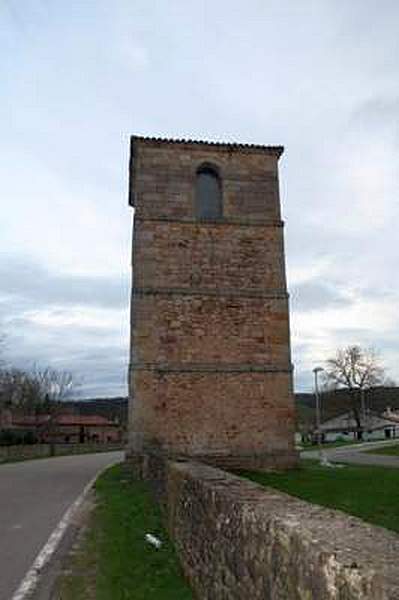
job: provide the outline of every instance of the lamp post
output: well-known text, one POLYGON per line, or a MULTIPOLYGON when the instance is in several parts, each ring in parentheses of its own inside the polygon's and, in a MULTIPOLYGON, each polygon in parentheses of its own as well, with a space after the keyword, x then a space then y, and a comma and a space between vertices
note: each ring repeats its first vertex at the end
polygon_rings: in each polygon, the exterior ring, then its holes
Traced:
POLYGON ((367 418, 366 414, 365 397, 365 391, 363 387, 360 389, 361 401, 362 425, 362 436, 364 439, 364 441, 367 441, 368 436, 367 429, 367 418))
POLYGON ((325 458, 322 449, 321 441, 320 420, 321 422, 320 415, 320 400, 318 384, 318 374, 325 370, 321 367, 316 367, 313 369, 314 377, 314 383, 316 406, 316 423, 317 437, 319 453, 319 457, 320 463, 324 463, 326 459, 325 458))

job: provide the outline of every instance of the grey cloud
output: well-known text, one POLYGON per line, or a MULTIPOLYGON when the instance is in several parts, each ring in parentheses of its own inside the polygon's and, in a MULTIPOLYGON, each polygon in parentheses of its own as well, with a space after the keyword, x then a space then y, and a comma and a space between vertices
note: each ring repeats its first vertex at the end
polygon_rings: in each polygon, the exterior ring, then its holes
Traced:
POLYGON ((37 360, 38 353, 44 353, 44 355, 51 356, 52 360, 57 360, 67 355, 86 355, 87 351, 103 353, 105 349, 114 350, 128 347, 127 321, 116 327, 110 325, 105 328, 75 324, 69 325, 54 323, 38 323, 22 316, 10 320, 0 329, 5 333, 7 340, 7 345, 9 353, 14 356, 19 353, 27 357, 31 356, 31 360, 37 360))
POLYGON ((71 360, 70 363, 74 372, 81 372, 81 384, 76 391, 76 396, 82 397, 116 395, 127 395, 127 373, 128 361, 127 352, 124 352, 119 349, 105 348, 101 354, 97 350, 92 354, 89 352, 78 360, 71 360))
POLYGON ((363 343, 370 335, 370 330, 365 328, 359 327, 350 327, 350 328, 343 326, 342 327, 337 324, 335 327, 331 328, 331 333, 335 336, 333 337, 340 338, 343 334, 348 340, 348 344, 352 344, 363 343))
POLYGON ((80 397, 117 395, 127 395, 128 345, 118 344, 114 342, 99 348, 96 344, 89 345, 82 340, 77 329, 69 345, 61 344, 57 345, 53 339, 46 338, 46 332, 39 338, 27 330, 25 340, 15 340, 15 336, 11 337, 5 351, 6 363, 20 368, 29 369, 35 366, 42 367, 50 365, 54 368, 71 371, 79 384, 76 389, 75 396, 80 397))
POLYGON ((0 300, 0 331, 6 334, 4 358, 7 365, 25 368, 52 366, 58 369, 71 371, 81 383, 76 390, 77 397, 117 395, 127 395, 128 335, 127 327, 128 283, 126 279, 69 276, 54 274, 29 261, 22 264, 14 260, 0 266, 1 293, 5 296, 0 300), (121 318, 101 326, 83 323, 70 325, 68 321, 69 308, 82 305, 85 313, 92 308, 110 309, 121 318), (58 317, 55 321, 41 323, 30 318, 30 312, 43 309, 58 317))
POLYGON ((126 352, 119 348, 104 348, 101 354, 97 349, 93 353, 88 352, 83 356, 69 361, 73 371, 81 374, 81 384, 76 391, 76 396, 82 397, 116 395, 127 395, 127 385, 128 357, 126 352))
MULTIPOLYGON (((127 263, 126 245, 122 248, 120 232, 130 231, 126 205, 128 134, 135 133, 285 144, 287 150, 281 162, 281 187, 286 228, 288 274, 293 274, 325 257, 331 260, 324 279, 320 277, 306 284, 290 286, 292 310, 301 313, 335 306, 344 308, 351 302, 342 290, 355 286, 357 295, 376 298, 372 290, 397 289, 396 208, 391 210, 383 227, 345 227, 349 215, 354 224, 363 206, 354 206, 350 159, 359 144, 368 150, 376 141, 392 146, 392 132, 397 131, 399 91, 397 73, 398 54, 397 29, 399 6, 396 0, 386 0, 383 10, 374 0, 356 0, 346 3, 316 2, 306 11, 296 2, 217 3, 206 1, 200 18, 189 2, 181 6, 162 0, 155 10, 149 3, 120 2, 111 12, 104 6, 94 10, 91 3, 80 3, 73 20, 67 4, 55 3, 51 23, 28 10, 15 11, 30 35, 24 36, 25 52, 15 52, 15 41, 20 42, 20 27, 13 20, 4 33, 9 36, 0 60, 5 71, 2 152, 12 151, 3 182, 4 214, 13 214, 17 233, 25 214, 23 197, 42 196, 48 199, 50 217, 53 203, 68 202, 68 211, 96 231, 96 219, 82 212, 81 198, 93 197, 93 211, 122 226, 110 239, 120 250, 120 264, 127 263), (127 41, 151 50, 149 69, 132 74, 132 56, 120 57, 127 41), (19 193, 15 185, 21 177, 27 184, 19 193), (246 66, 249 52, 251 59, 251 77, 246 66), (44 167, 43 180, 34 176, 44 167), (76 89, 80 90, 81 102, 76 102, 76 89), (163 102, 159 102, 159 89, 163 89, 163 102), (64 78, 53 79, 61 69, 64 78), (214 66, 204 71, 204 61, 214 66), (162 33, 154 39, 154 27, 162 33), (131 97, 136 105, 132 114, 131 97), (21 169, 25 164, 29 178, 21 169)), ((50 271, 21 257, 19 261, 5 257, 0 269, 0 319, 10 326, 9 352, 16 359, 59 364, 83 374, 86 388, 94 394, 109 388, 106 381, 124 381, 128 350, 127 312, 129 283, 127 278, 78 277, 50 271), (39 326, 28 319, 28 310, 67 308, 76 305, 120 310, 121 322, 114 330, 84 326, 39 326)), ((43 258, 42 239, 60 223, 32 219, 32 243, 26 245, 23 239, 4 239, 1 251, 10 252, 10 246, 43 258)), ((366 331, 342 329, 326 322, 322 332, 331 344, 367 340, 374 335, 379 348, 378 323, 366 331)), ((311 352, 303 343, 293 347, 299 370, 295 377, 300 386, 313 385, 306 368, 311 352)), ((397 155, 389 149, 375 165, 396 172, 397 155)), ((80 240, 82 252, 95 256, 96 244, 80 240)), ((392 192, 384 188, 381 199, 398 197, 391 181, 392 192)), ((296 337, 306 337, 299 328, 296 337)), ((73 246, 64 248, 66 257, 73 246)))
POLYGON ((358 106, 352 114, 350 120, 352 125, 361 127, 367 130, 375 130, 380 134, 393 135, 398 141, 399 129, 399 96, 389 97, 380 96, 369 99, 358 106))
POLYGON ((310 368, 309 372, 302 370, 294 371, 294 381, 295 383, 294 388, 296 392, 307 392, 312 391, 313 381, 313 375, 310 368))
POLYGON ((62 335, 62 341, 65 346, 70 340, 74 341, 77 331, 81 341, 83 340, 88 343, 99 343, 103 340, 107 340, 115 334, 113 330, 103 328, 93 325, 90 326, 77 324, 70 325, 67 320, 69 311, 65 310, 59 315, 67 321, 64 323, 60 322, 56 324, 52 325, 37 324, 30 318, 22 314, 5 319, 4 331, 11 331, 13 335, 14 339, 19 338, 20 339, 26 337, 26 332, 36 333, 38 337, 46 335, 60 338, 62 335))
POLYGON ((316 281, 311 281, 291 287, 291 301, 294 310, 300 312, 317 309, 322 310, 326 308, 349 306, 353 301, 341 291, 331 285, 316 281))
POLYGON ((363 328, 341 328, 338 326, 331 330, 339 345, 359 344, 364 347, 373 348, 382 359, 387 354, 398 355, 399 353, 399 338, 396 329, 391 332, 384 332, 384 334, 380 334, 372 330, 363 328))
POLYGON ((3 311, 4 309, 4 297, 8 297, 11 306, 17 302, 20 306, 36 308, 38 305, 42 308, 48 305, 88 305, 106 308, 120 308, 128 306, 129 283, 127 276, 115 277, 106 277, 82 275, 74 275, 51 272, 40 265, 25 258, 18 259, 5 257, 0 263, 0 278, 1 284, 0 293, 3 297, 3 311))

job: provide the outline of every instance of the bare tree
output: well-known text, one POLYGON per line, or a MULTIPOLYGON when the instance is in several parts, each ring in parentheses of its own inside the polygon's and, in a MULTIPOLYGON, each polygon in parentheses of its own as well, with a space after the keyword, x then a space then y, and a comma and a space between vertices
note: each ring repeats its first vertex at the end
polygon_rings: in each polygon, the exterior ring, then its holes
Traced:
POLYGON ((0 413, 4 407, 4 403, 5 397, 3 393, 4 381, 4 361, 3 357, 4 347, 4 334, 0 333, 0 413))
POLYGON ((76 389, 77 383, 72 373, 68 371, 58 370, 48 367, 42 370, 35 368, 32 372, 34 379, 39 383, 44 404, 61 402, 71 397, 76 389))
POLYGON ((54 453, 54 443, 56 423, 56 418, 63 401, 72 396, 78 383, 71 372, 48 367, 43 369, 35 367, 29 370, 6 367, 2 358, 5 340, 5 336, 0 333, 0 412, 4 409, 20 409, 26 414, 32 414, 45 413, 49 414, 48 429, 50 434, 51 452, 54 453))
POLYGON ((384 384, 386 380, 384 368, 380 364, 379 358, 375 351, 371 349, 364 349, 357 345, 353 345, 342 349, 337 350, 336 356, 327 360, 327 365, 324 373, 327 388, 338 389, 342 389, 346 388, 349 391, 351 399, 351 407, 358 429, 360 430, 365 415, 364 394, 365 390, 380 385, 384 384))
POLYGON ((42 396, 40 383, 32 372, 19 368, 10 367, 3 357, 6 344, 6 336, 0 332, 0 408, 20 408, 27 412, 33 412, 42 400, 42 396))
POLYGON ((0 369, 4 363, 3 355, 4 351, 6 337, 5 334, 1 333, 0 334, 0 369))
POLYGON ((43 397, 41 391, 40 382, 30 373, 17 368, 0 369, 0 407, 21 408, 28 412, 34 412, 41 403, 43 397))
POLYGON ((29 412, 35 411, 39 413, 50 409, 50 405, 58 404, 72 395, 75 389, 77 384, 72 373, 48 368, 41 370, 35 367, 31 372, 16 368, 2 370, 0 376, 0 397, 4 402, 11 406, 22 408, 29 412))
POLYGON ((62 402, 71 397, 78 384, 72 373, 68 371, 61 371, 48 367, 43 370, 35 369, 34 373, 35 379, 39 382, 43 400, 43 407, 49 415, 50 452, 51 456, 55 454, 55 441, 57 416, 62 408, 62 402))

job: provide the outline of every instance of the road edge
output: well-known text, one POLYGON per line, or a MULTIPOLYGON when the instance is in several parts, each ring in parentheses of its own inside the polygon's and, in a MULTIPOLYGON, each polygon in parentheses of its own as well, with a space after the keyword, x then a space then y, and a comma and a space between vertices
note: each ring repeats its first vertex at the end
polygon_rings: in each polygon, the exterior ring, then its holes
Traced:
POLYGON ((39 584, 44 569, 50 562, 71 524, 75 516, 93 487, 97 479, 107 470, 114 465, 110 464, 99 470, 96 474, 85 486, 82 492, 72 504, 64 513, 57 525, 38 554, 16 590, 10 600, 26 600, 34 594, 39 584))

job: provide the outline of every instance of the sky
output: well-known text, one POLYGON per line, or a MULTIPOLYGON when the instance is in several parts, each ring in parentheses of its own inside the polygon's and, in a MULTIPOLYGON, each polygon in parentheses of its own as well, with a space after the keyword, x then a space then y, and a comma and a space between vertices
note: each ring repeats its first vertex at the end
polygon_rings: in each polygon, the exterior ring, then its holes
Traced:
POLYGON ((4 359, 16 367, 45 366, 72 371, 80 384, 76 393, 83 397, 126 395, 129 336, 129 303, 132 213, 127 200, 129 138, 130 134, 286 146, 280 164, 281 198, 284 217, 295 390, 312 391, 312 371, 340 348, 353 343, 375 348, 390 377, 399 381, 399 285, 398 281, 399 155, 399 3, 395 0, 176 0, 1 0, 0 9, 0 329, 6 336, 4 359))

